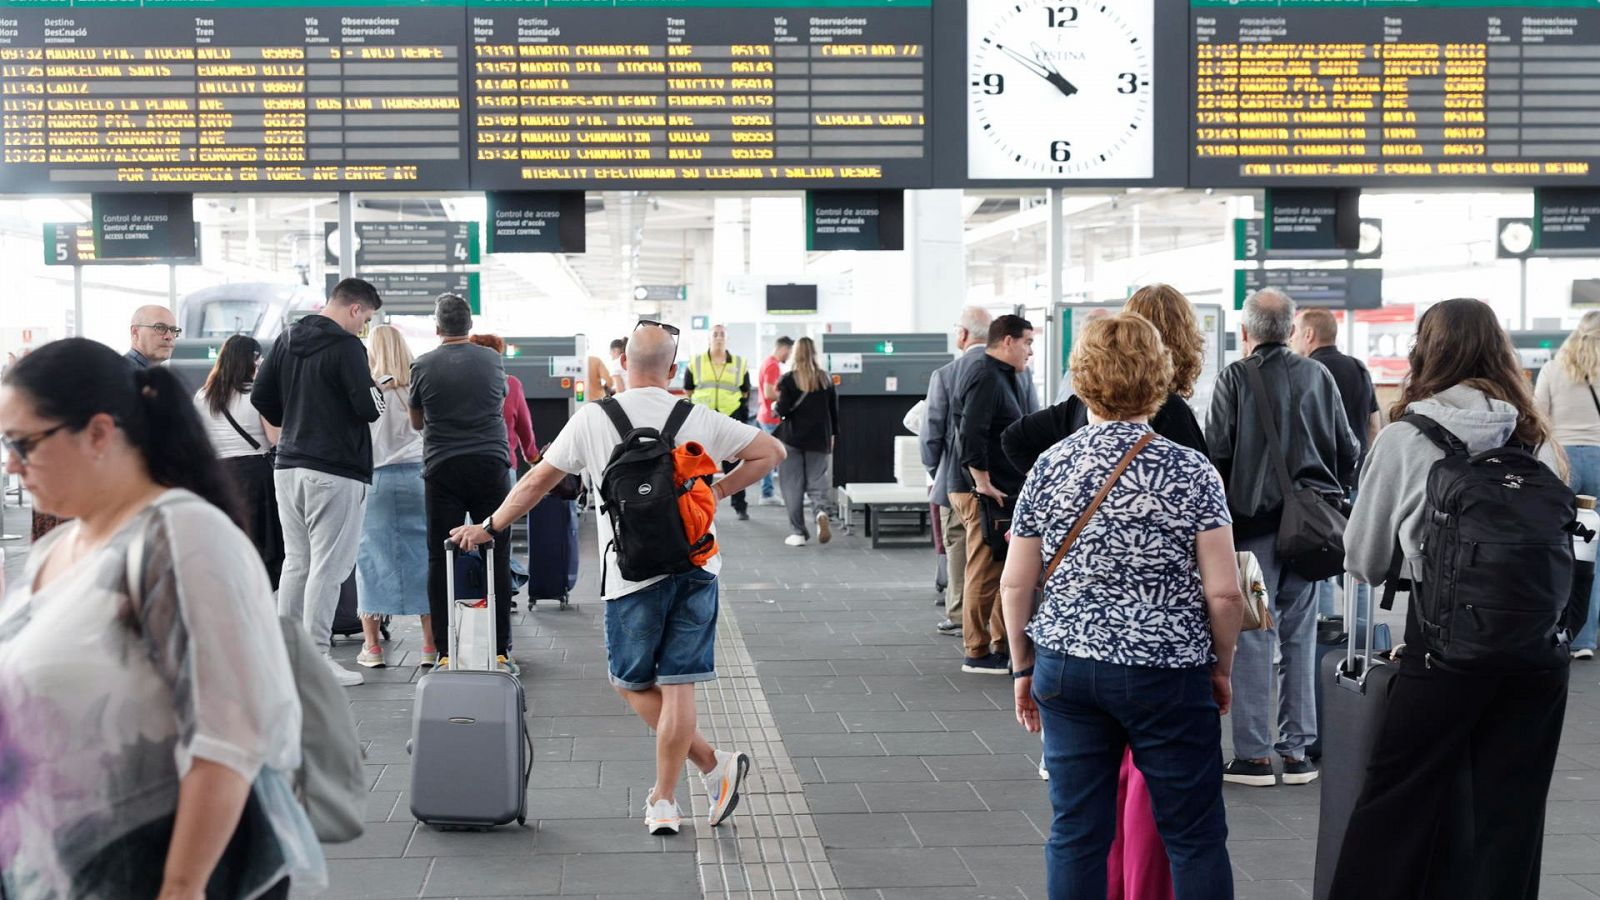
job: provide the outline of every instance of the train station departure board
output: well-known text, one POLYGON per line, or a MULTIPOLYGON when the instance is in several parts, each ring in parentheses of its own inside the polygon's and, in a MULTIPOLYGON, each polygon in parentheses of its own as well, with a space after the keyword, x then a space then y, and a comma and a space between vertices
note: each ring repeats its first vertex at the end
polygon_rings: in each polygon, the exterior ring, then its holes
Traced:
POLYGON ((470 37, 473 187, 483 189, 637 186, 685 189, 768 185, 924 187, 930 185, 928 54, 932 25, 931 0, 868 0, 848 5, 730 1, 701 5, 635 0, 607 2, 491 3, 471 6, 470 37))
POLYGON ((3 126, 0 192, 62 192, 116 190, 238 190, 344 188, 388 190, 461 186, 467 179, 462 6, 390 0, 368 6, 285 6, 268 0, 37 2, 0 2, 0 122, 3 126))
POLYGON ((1539 0, 1526 6, 1490 6, 1476 0, 1192 0, 1193 84, 1190 183, 1195 186, 1247 186, 1267 184, 1539 184, 1600 183, 1600 6, 1591 0, 1539 0))

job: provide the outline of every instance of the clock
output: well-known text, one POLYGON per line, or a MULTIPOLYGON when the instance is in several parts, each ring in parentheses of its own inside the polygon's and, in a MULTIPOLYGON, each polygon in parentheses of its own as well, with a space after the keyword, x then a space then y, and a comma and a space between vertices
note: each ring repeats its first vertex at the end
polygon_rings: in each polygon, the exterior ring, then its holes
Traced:
POLYGON ((1065 3, 1055 0, 967 0, 968 78, 968 178, 978 180, 1136 180, 1154 177, 1153 80, 1154 0, 1106 0, 1102 2, 1065 3))

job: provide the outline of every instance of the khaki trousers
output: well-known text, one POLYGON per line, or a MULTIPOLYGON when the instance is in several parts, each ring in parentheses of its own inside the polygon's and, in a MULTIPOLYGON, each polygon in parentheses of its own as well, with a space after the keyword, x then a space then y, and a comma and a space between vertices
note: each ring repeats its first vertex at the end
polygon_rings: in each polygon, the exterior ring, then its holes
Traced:
POLYGON ((941 529, 946 556, 948 582, 945 592, 945 603, 946 615, 952 622, 961 623, 963 614, 964 583, 966 567, 967 539, 965 525, 960 516, 953 508, 940 507, 941 529))
POLYGON ((977 493, 950 493, 953 509, 959 514, 966 533, 966 559, 962 601, 963 640, 967 658, 980 658, 1006 645, 1006 632, 999 596, 999 584, 1004 562, 996 559, 983 539, 982 516, 977 493))

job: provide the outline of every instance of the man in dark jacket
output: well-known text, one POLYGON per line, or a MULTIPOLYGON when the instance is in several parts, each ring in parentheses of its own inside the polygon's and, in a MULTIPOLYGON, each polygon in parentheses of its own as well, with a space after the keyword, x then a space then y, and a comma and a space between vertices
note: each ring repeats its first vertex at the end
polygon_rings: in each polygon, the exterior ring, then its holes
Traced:
POLYGON ((941 635, 959 635, 962 630, 967 535, 961 517, 953 509, 949 495, 954 472, 958 468, 956 423, 959 411, 952 408, 954 386, 961 383, 967 371, 984 361, 988 330, 992 320, 992 315, 981 307, 969 306, 963 309, 955 327, 957 347, 961 355, 932 373, 926 400, 927 406, 919 443, 921 462, 931 472, 930 501, 940 508, 942 537, 947 558, 948 584, 945 594, 946 617, 934 626, 941 635))
POLYGON ((1033 330, 1030 323, 1017 315, 1002 315, 991 322, 985 356, 967 370, 954 392, 959 450, 949 495, 952 506, 961 516, 968 539, 963 604, 964 673, 1004 674, 1009 671, 1009 656, 1004 652, 1006 633, 998 601, 999 581, 1003 563, 984 540, 984 508, 1009 511, 1026 478, 1005 455, 1000 439, 1006 427, 1031 411, 1022 375, 1032 354, 1033 330))
POLYGON ((251 395, 252 403, 268 422, 282 429, 276 460, 275 486, 286 551, 279 592, 279 613, 301 620, 342 685, 361 684, 362 674, 338 666, 327 654, 341 587, 354 569, 360 537, 364 502, 373 467, 369 424, 382 416, 384 400, 370 377, 366 350, 358 337, 382 302, 371 283, 353 278, 338 282, 321 314, 305 317, 281 336, 261 365, 251 395))
POLYGON ((1307 784, 1319 777, 1305 751, 1318 737, 1314 703, 1316 610, 1312 584, 1290 569, 1274 550, 1284 499, 1257 405, 1259 401, 1278 434, 1278 443, 1294 489, 1315 488, 1331 496, 1342 495, 1355 476, 1359 447, 1346 421, 1336 383, 1323 365, 1295 354, 1286 346, 1294 331, 1295 304, 1287 294, 1271 289, 1253 294, 1244 304, 1241 337, 1247 356, 1224 370, 1217 380, 1207 421, 1206 442, 1226 487, 1237 551, 1252 551, 1260 562, 1274 610, 1274 628, 1242 634, 1233 673, 1234 705, 1231 715, 1236 758, 1225 768, 1225 781, 1267 787, 1276 783, 1271 757, 1274 751, 1284 759, 1284 784, 1307 784), (1271 703, 1275 644, 1281 646, 1283 672, 1279 685, 1279 740, 1273 745, 1271 703), (1259 367, 1266 397, 1256 397, 1247 367, 1259 367))

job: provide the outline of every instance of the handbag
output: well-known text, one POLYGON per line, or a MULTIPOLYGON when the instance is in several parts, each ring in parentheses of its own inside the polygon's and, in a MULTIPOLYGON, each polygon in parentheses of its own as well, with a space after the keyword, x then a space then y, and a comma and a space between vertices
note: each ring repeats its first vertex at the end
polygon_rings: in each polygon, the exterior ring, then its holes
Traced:
POLYGON ((1015 497, 1008 497, 1003 504, 984 494, 976 494, 979 504, 982 527, 982 539, 996 560, 1002 562, 1006 559, 1009 547, 1007 535, 1011 527, 1015 502, 1015 497))
POLYGON ((1235 553, 1238 572, 1239 586, 1244 599, 1243 614, 1241 632, 1271 629, 1270 597, 1265 584, 1265 575, 1255 554, 1248 551, 1240 551, 1235 553))
POLYGON ((1342 499, 1332 500, 1314 488, 1296 489, 1290 477, 1276 427, 1264 406, 1265 389, 1259 363, 1253 364, 1247 362, 1245 368, 1252 385, 1254 406, 1268 444, 1267 449, 1283 498, 1283 507, 1274 551, 1295 572, 1309 581, 1318 581, 1333 577, 1343 572, 1345 551, 1343 540, 1347 519, 1342 507, 1342 499))
POLYGON ((1104 501, 1115 484, 1129 467, 1134 459, 1155 437, 1154 432, 1145 432, 1123 456, 1087 507, 1070 530, 1047 567, 1041 572, 1035 587, 1035 609, 1037 609, 1046 584, 1063 560, 1066 554, 1104 501))

